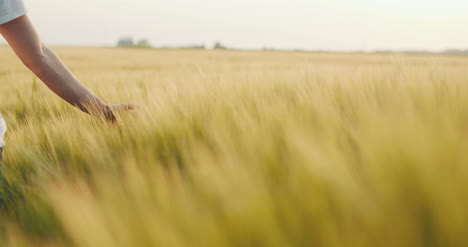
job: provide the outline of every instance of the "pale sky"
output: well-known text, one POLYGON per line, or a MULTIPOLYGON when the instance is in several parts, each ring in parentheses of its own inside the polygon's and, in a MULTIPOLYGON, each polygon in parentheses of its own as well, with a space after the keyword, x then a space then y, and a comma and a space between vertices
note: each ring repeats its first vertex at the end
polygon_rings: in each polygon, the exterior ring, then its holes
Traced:
POLYGON ((240 48, 258 48, 267 47, 293 49, 298 48, 316 50, 335 50, 416 49, 439 50, 450 48, 468 49, 468 0, 165 0, 25 0, 31 17, 45 42, 54 45, 75 45, 112 46, 122 36, 131 36, 136 39, 147 38, 155 46, 171 45, 202 44, 211 45, 217 40, 228 46, 240 48))

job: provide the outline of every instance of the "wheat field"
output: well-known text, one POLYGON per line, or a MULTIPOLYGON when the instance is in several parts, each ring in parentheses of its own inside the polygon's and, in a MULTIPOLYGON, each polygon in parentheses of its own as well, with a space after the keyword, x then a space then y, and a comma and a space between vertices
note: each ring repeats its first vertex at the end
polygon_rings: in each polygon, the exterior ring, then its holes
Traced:
POLYGON ((53 48, 81 80, 108 103, 137 103, 144 106, 137 112, 120 116, 116 126, 85 115, 64 103, 26 70, 6 45, 0 51, 0 111, 8 123, 7 145, 0 175, 0 246, 108 247, 159 246, 163 247, 284 246, 365 247, 468 246, 468 57, 287 52, 208 51, 61 47, 53 48))

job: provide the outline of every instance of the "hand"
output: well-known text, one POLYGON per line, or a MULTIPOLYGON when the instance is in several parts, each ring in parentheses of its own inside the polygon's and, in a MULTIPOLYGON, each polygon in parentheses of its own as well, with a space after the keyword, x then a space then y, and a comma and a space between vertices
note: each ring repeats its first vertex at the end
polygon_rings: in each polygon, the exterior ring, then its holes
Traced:
POLYGON ((104 112, 104 116, 106 120, 112 123, 116 123, 117 121, 117 116, 125 112, 128 112, 133 111, 141 107, 140 105, 132 104, 118 104, 116 105, 107 105, 104 112))

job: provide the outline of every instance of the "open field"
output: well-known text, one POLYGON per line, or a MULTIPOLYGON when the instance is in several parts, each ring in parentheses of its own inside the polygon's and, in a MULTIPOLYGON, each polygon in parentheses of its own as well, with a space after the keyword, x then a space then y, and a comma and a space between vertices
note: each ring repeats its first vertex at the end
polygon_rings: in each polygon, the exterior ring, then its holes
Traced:
POLYGON ((468 246, 468 58, 462 57, 264 52, 196 51, 95 48, 54 48, 81 80, 109 103, 143 103, 140 113, 122 116, 119 124, 114 126, 80 113, 53 95, 24 68, 7 47, 0 47, 0 110, 9 125, 5 158, 0 177, 0 246, 74 246, 78 247, 151 246, 173 247, 270 246, 378 247, 468 246))

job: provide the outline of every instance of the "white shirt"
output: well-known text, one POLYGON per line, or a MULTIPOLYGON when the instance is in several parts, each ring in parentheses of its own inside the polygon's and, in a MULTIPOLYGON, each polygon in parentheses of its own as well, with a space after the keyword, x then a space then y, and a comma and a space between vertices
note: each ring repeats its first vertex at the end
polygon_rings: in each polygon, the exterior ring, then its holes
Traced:
POLYGON ((26 14, 27 11, 24 5, 23 0, 0 0, 0 24, 3 24, 13 20, 26 14))
POLYGON ((0 115, 0 147, 1 147, 5 146, 4 137, 7 130, 7 127, 5 122, 1 114, 0 115))

